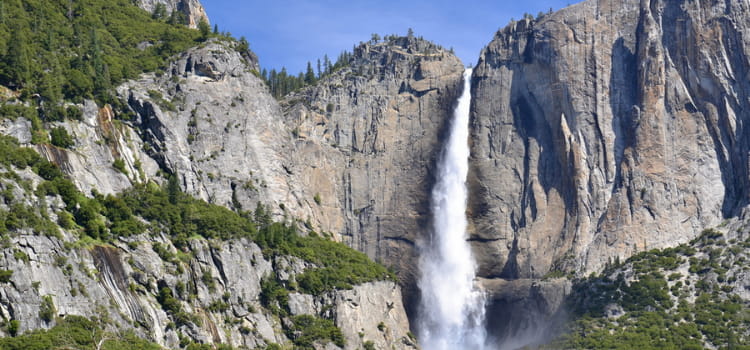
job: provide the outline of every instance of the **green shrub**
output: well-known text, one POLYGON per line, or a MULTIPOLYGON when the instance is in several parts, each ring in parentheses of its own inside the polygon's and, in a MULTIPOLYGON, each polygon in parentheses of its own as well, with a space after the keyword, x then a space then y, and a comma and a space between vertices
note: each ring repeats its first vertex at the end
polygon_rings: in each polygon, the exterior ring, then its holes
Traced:
POLYGON ((42 297, 42 301, 40 305, 39 312, 39 317, 43 320, 48 323, 52 321, 55 317, 56 309, 53 301, 51 295, 46 295, 42 297))
POLYGON ((83 113, 81 109, 75 106, 68 106, 66 110, 66 114, 67 118, 73 120, 77 120, 79 121, 83 119, 83 113))
POLYGON ((54 127, 50 132, 51 139, 51 143, 55 146, 62 148, 70 148, 75 144, 73 138, 68 134, 67 130, 63 127, 54 127))
POLYGON ((131 331, 113 333, 107 332, 101 328, 99 322, 95 322, 80 316, 68 316, 57 321, 56 326, 48 330, 40 329, 27 332, 22 335, 17 334, 20 323, 16 320, 9 321, 9 332, 16 338, 0 338, 0 349, 9 350, 37 350, 60 349, 82 349, 91 350, 96 349, 98 344, 107 350, 161 350, 161 347, 138 337, 131 331))
POLYGON ((317 340, 328 340, 340 347, 344 347, 345 340, 340 329, 334 325, 333 321, 316 317, 309 315, 300 315, 291 317, 293 324, 287 331, 287 335, 299 349, 315 349, 314 344, 317 340))
POLYGON ((120 158, 116 158, 118 159, 115 159, 112 165, 116 169, 120 172, 126 175, 128 174, 124 160, 120 158))
POLYGON ((11 336, 15 337, 17 334, 20 327, 20 321, 13 319, 15 320, 10 320, 8 326, 8 332, 11 336))
POLYGON ((11 281, 11 279, 13 272, 12 270, 6 270, 0 269, 0 283, 7 283, 11 281))

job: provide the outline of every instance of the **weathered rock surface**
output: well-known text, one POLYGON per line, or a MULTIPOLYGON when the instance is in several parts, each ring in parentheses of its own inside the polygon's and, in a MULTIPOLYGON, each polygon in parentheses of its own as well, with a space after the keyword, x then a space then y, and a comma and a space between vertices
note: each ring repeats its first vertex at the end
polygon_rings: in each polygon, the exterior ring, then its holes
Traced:
POLYGON ((395 283, 388 281, 382 281, 362 284, 349 290, 330 292, 318 297, 306 294, 294 293, 289 295, 290 312, 294 315, 307 314, 333 316, 337 327, 339 327, 347 340, 345 349, 362 349, 365 342, 372 342, 376 349, 385 349, 393 347, 399 349, 417 349, 416 340, 408 336, 409 322, 404 311, 398 311, 404 309, 400 288, 395 283))
POLYGON ((83 120, 79 122, 70 120, 60 123, 75 140, 75 145, 68 150, 47 144, 36 145, 37 151, 47 159, 56 164, 65 172, 82 192, 87 194, 94 190, 104 194, 112 194, 120 192, 137 183, 142 183, 152 179, 159 169, 158 164, 143 151, 144 142, 133 127, 116 120, 114 111, 108 106, 100 108, 93 102, 86 100, 83 106, 83 120), (116 160, 122 161, 122 170, 117 169, 113 165, 116 160))
MULTIPOLYGON (((42 144, 35 147, 42 155, 60 166, 83 192, 114 193, 155 178, 160 169, 178 175, 183 190, 206 201, 237 209, 253 209, 257 202, 269 203, 274 214, 308 219, 314 228, 331 232, 373 255, 414 275, 413 241, 420 235, 431 180, 428 171, 440 146, 438 135, 449 113, 463 67, 454 56, 425 41, 406 37, 394 45, 363 45, 353 64, 329 77, 328 81, 304 91, 300 96, 310 95, 308 103, 289 102, 287 116, 256 74, 258 66, 253 57, 236 51, 231 42, 211 41, 178 57, 163 75, 148 74, 117 89, 134 113, 118 115, 108 106, 100 107, 89 101, 82 105, 83 120, 57 123, 76 139, 70 150, 42 144), (340 99, 343 113, 324 115, 307 107, 332 104, 319 95, 340 99), (291 117, 292 111, 322 118, 338 130, 334 141, 321 123, 291 117), (408 173, 417 176, 412 184, 395 181, 408 173), (124 173, 113 166, 114 160, 123 160, 124 173), (404 191, 381 191, 394 185, 404 191), (379 100, 378 109, 365 102, 379 100), (314 185, 324 183, 330 191, 314 185)), ((50 295, 60 315, 111 315, 117 325, 141 325, 140 334, 171 348, 179 343, 178 332, 196 341, 257 347, 272 342, 286 342, 278 320, 258 307, 259 279, 273 272, 280 281, 291 281, 307 267, 293 258, 266 262, 254 244, 242 241, 223 242, 219 248, 199 240, 191 242, 192 259, 180 262, 162 260, 151 247, 156 243, 175 251, 166 238, 135 237, 113 247, 75 248, 75 236, 65 233, 62 239, 24 235, 16 237, 19 253, 6 249, 0 268, 14 270, 12 284, 0 286, 5 317, 24 320, 19 331, 52 326, 37 317, 43 295, 50 295), (182 304, 186 313, 200 316, 202 325, 171 325, 172 320, 155 299, 164 286, 176 292, 179 284, 192 286, 193 299, 182 304), (208 310, 216 302, 227 302, 228 311, 208 310), (200 279, 208 272, 213 277, 215 288, 200 279), (228 316, 237 322, 224 324, 228 316)), ((349 349, 359 348, 368 340, 380 348, 416 348, 416 341, 407 335, 409 328, 400 290, 394 283, 378 282, 318 297, 301 295, 289 301, 294 314, 310 313, 332 317, 343 332, 349 349)), ((31 134, 28 120, 3 121, 1 131, 28 145, 31 134)), ((53 221, 61 208, 48 210, 53 221)))
MULTIPOLYGON (((270 343, 283 344, 288 341, 281 329, 280 320, 260 305, 261 279, 284 270, 264 258, 258 246, 246 240, 235 240, 224 242, 191 241, 189 259, 166 261, 157 254, 153 247, 159 245, 168 251, 177 251, 165 237, 136 236, 115 245, 82 247, 74 243, 77 239, 65 232, 62 239, 33 235, 21 235, 11 238, 11 247, 0 250, 0 269, 14 271, 10 282, 0 285, 0 313, 7 319, 20 320, 19 332, 54 326, 54 321, 47 322, 38 316, 44 296, 50 296, 58 316, 73 315, 104 317, 120 327, 133 328, 139 335, 170 348, 179 348, 180 335, 201 343, 219 343, 250 348, 264 347, 270 343), (181 300, 180 305, 186 314, 201 320, 197 323, 175 324, 175 317, 170 317, 158 301, 159 292, 166 286, 181 300)), ((378 348, 417 349, 408 335, 408 321, 401 300, 400 290, 394 282, 375 282, 357 286, 353 289, 331 292, 322 297, 309 296, 297 305, 309 314, 332 317, 346 339, 345 349, 359 349, 364 341, 371 340, 378 348)), ((339 349, 330 343, 327 348, 339 349)))
POLYGON ((290 209, 294 217, 305 218, 310 216, 311 206, 301 201, 302 195, 296 189, 293 177, 289 175, 287 156, 294 151, 291 132, 284 124, 279 105, 269 93, 262 80, 253 73, 257 71, 257 62, 249 61, 234 49, 231 42, 212 41, 203 46, 189 50, 173 62, 165 74, 158 76, 152 74, 144 75, 137 81, 131 81, 118 88, 119 94, 135 112, 135 118, 132 122, 147 145, 147 152, 162 168, 178 176, 184 191, 209 202, 237 209, 253 209, 259 201, 272 206, 272 210, 281 216, 285 207, 290 209))
POLYGON ((157 5, 158 4, 164 4, 168 17, 173 11, 178 11, 185 15, 189 27, 193 28, 197 28, 198 23, 202 20, 204 20, 208 23, 209 19, 202 4, 201 4, 199 0, 136 0, 135 4, 147 11, 153 12, 157 5))
POLYGON ((349 245, 399 270, 404 281, 416 281, 414 242, 424 235, 429 213, 429 192, 432 181, 431 170, 440 147, 440 134, 449 118, 464 68, 454 55, 422 39, 405 37, 377 44, 363 44, 357 48, 349 65, 339 70, 313 86, 286 97, 281 107, 257 76, 257 63, 233 50, 231 44, 215 41, 184 53, 162 76, 148 75, 118 88, 120 96, 127 99, 136 116, 133 122, 150 148, 147 153, 164 168, 178 176, 185 191, 210 202, 233 208, 253 209, 259 201, 270 205, 276 216, 287 215, 308 221, 317 230, 331 232, 349 245))
POLYGON ((601 268, 610 258, 631 256, 634 252, 686 242, 701 230, 734 213, 747 202, 747 152, 742 114, 750 88, 743 78, 748 64, 747 45, 741 37, 750 27, 748 8, 737 3, 701 3, 681 1, 631 1, 587 1, 535 21, 522 20, 500 31, 481 56, 475 75, 473 110, 472 211, 477 250, 482 252, 481 273, 486 276, 509 278, 539 277, 551 270, 564 269, 585 273, 601 268))
POLYGON ((551 271, 571 271, 582 275, 602 268, 609 259, 623 258, 648 249, 678 245, 696 236, 700 231, 736 214, 748 201, 748 130, 744 124, 750 90, 747 79, 750 47, 745 37, 750 30, 750 9, 745 3, 642 0, 614 1, 590 0, 538 19, 515 22, 498 32, 493 41, 484 49, 474 73, 472 112, 472 151, 470 179, 472 236, 481 276, 511 280, 541 277, 551 271))
POLYGON ((375 44, 369 43, 357 46, 350 64, 313 86, 286 97, 283 105, 287 123, 297 136, 289 167, 290 172, 310 194, 319 194, 321 210, 314 212, 313 220, 323 229, 342 235, 345 243, 396 269, 407 287, 415 283, 418 275, 414 242, 426 236, 429 226, 429 195, 433 179, 432 170, 441 147, 441 135, 449 121, 455 100, 460 91, 463 65, 453 54, 427 41, 411 37, 402 37, 375 44))

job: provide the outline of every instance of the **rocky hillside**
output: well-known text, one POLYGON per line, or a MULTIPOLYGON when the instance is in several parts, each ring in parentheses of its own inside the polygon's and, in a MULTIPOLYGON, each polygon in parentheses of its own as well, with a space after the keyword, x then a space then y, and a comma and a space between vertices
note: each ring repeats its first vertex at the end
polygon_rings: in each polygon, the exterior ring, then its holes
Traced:
MULTIPOLYGON (((624 259, 638 252, 687 243, 704 229, 735 215, 748 203, 747 131, 742 111, 748 108, 746 75, 750 48, 743 35, 750 30, 750 8, 738 2, 648 1, 595 1, 591 0, 536 19, 519 20, 499 31, 480 56, 474 75, 472 111, 471 208, 474 245, 480 259, 480 274, 493 280, 488 285, 522 284, 548 275, 572 273, 580 276, 602 269, 612 258, 624 259)), ((539 298, 544 308, 562 298, 557 292, 539 298)))
MULTIPOLYGON (((402 303, 401 291, 391 274, 365 256, 333 241, 343 234, 324 213, 331 198, 322 189, 310 189, 308 179, 298 177, 311 166, 309 158, 300 157, 299 135, 288 125, 281 108, 258 76, 257 60, 242 44, 230 38, 181 29, 175 24, 126 8, 142 17, 148 29, 179 32, 180 46, 190 42, 197 46, 170 58, 167 65, 109 90, 107 84, 116 78, 93 76, 97 101, 91 100, 91 91, 61 90, 74 96, 65 100, 29 99, 38 84, 23 85, 7 74, 11 89, 2 88, 0 132, 11 137, 3 139, 0 232, 5 243, 0 264, 0 302, 6 335, 18 335, 34 329, 53 329, 28 336, 50 337, 86 323, 76 315, 101 323, 94 334, 125 342, 131 334, 170 348, 182 348, 196 344, 221 344, 226 347, 271 348, 293 346, 305 348, 417 348, 402 303), (335 232, 317 239, 319 230, 335 232)), ((148 41, 124 49, 163 55, 180 47, 158 42, 158 50, 151 50, 148 41)), ((407 64, 416 64, 415 54, 405 52, 398 79, 412 79, 407 64)), ((20 338, 0 344, 12 348, 31 339, 20 338)), ((412 44, 439 51, 430 44, 415 40, 412 44)), ((382 56, 396 46, 381 46, 382 56)), ((356 79, 376 79, 360 72, 356 79)), ((338 79, 351 79, 343 69, 338 79)), ((363 69, 364 64, 351 64, 352 69, 363 69)))
POLYGON ((20 148, 12 137, 2 136, 0 227, 3 243, 0 265, 0 307, 5 335, 20 335, 28 330, 49 328, 66 322, 67 316, 81 316, 102 321, 101 328, 114 340, 127 331, 171 349, 193 344, 222 344, 232 347, 264 348, 273 344, 293 344, 300 347, 323 346, 329 342, 335 348, 357 349, 367 342, 382 347, 415 348, 414 339, 408 335, 408 320, 404 311, 400 290, 386 269, 369 261, 365 255, 312 233, 299 237, 295 223, 274 223, 262 207, 242 215, 182 194, 174 177, 164 189, 153 183, 128 189, 116 196, 99 194, 95 189, 91 198, 85 196, 53 165, 28 148, 20 148))

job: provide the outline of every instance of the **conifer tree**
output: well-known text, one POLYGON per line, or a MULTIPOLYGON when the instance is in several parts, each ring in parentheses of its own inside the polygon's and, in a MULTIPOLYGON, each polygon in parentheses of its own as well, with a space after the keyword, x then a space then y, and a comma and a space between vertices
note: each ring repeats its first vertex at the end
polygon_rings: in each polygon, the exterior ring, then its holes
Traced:
POLYGON ((31 75, 30 52, 28 45, 28 40, 23 26, 19 25, 14 25, 8 45, 9 45, 5 60, 7 63, 7 69, 12 83, 16 83, 18 87, 25 87, 30 83, 31 75))
POLYGON ((304 82, 307 84, 314 84, 316 80, 314 71, 311 64, 308 60, 307 65, 307 67, 306 72, 304 78, 304 82))
POLYGON ((206 41, 211 33, 211 29, 210 26, 206 20, 205 18, 202 18, 198 24, 198 30, 200 31, 201 35, 201 40, 205 41, 205 39, 206 41))

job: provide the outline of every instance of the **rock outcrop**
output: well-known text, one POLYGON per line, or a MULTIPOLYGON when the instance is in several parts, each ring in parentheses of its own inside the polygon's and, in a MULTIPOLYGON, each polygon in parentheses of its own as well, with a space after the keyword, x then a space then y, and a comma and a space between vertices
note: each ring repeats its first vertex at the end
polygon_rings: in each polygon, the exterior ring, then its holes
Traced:
MULTIPOLYGON (((163 181, 163 172, 177 175, 182 190, 198 198, 234 209, 253 210, 259 201, 269 206, 275 217, 307 218, 311 227, 349 238, 343 218, 351 211, 327 193, 310 186, 307 170, 314 169, 317 161, 302 151, 318 148, 320 153, 333 148, 324 138, 302 142, 257 74, 257 63, 250 54, 235 51, 234 42, 210 41, 179 56, 163 74, 146 74, 119 87, 117 92, 130 110, 115 111, 109 106, 99 107, 89 100, 78 106, 83 112, 82 121, 70 120, 53 124, 65 128, 76 142, 68 149, 46 145, 31 146, 31 123, 25 119, 3 120, 0 131, 15 137, 23 144, 37 149, 44 157, 60 166, 83 193, 119 193, 135 184, 152 180, 163 181)), ((181 338, 202 343, 222 343, 253 348, 272 343, 289 343, 282 321, 260 305, 260 279, 273 274, 280 280, 292 281, 303 269, 292 258, 267 261, 254 243, 242 240, 215 242, 192 239, 187 260, 166 260, 154 251, 178 252, 165 236, 140 235, 118 240, 111 246, 81 245, 78 235, 61 229, 62 237, 38 236, 28 230, 11 236, 9 247, 1 250, 0 269, 13 271, 9 283, 0 285, 0 312, 8 319, 21 320, 18 332, 55 325, 38 316, 44 302, 54 304, 57 315, 107 316, 115 324, 135 331, 141 336, 168 347, 178 347, 181 338), (164 287, 174 292, 192 287, 183 297, 193 295, 181 303, 184 313, 200 319, 175 325, 174 317, 157 301, 164 287)), ((355 349, 371 343, 380 348, 417 349, 417 344, 411 336, 399 286, 392 282, 375 282, 317 295, 294 294, 289 305, 292 315, 312 314, 333 320, 344 336, 346 349, 355 349)), ((418 87, 430 100, 404 93, 404 118, 415 124, 414 118, 428 119, 427 111, 438 113, 438 107, 418 107, 427 101, 448 101, 452 86, 441 85, 434 89, 418 87)), ((404 52, 398 77, 384 93, 398 95, 401 83, 424 84, 425 77, 413 78, 407 65, 419 63, 419 55, 404 52)), ((64 206, 59 197, 30 198, 27 206, 47 205, 52 222, 64 206)), ((329 169, 345 168, 350 160, 337 151, 332 158, 319 158, 329 169)), ((359 175, 360 184, 347 186, 349 195, 366 191, 371 195, 378 189, 366 185, 366 175, 359 175)), ((347 67, 338 79, 352 79, 374 85, 377 78, 357 76, 347 67)), ((360 123, 353 118, 373 118, 364 111, 339 122, 359 131, 360 123)), ((12 181, 0 187, 13 186, 16 199, 24 196, 24 188, 12 181)), ((405 122, 380 127, 382 133, 395 133, 405 122)), ((433 116, 429 128, 438 128, 442 121, 433 116)), ((29 184, 37 185, 42 180, 29 173, 29 184)), ((377 133, 378 121, 371 120, 371 132, 377 133)), ((441 74, 436 68, 423 74, 441 74)), ((436 151, 425 149, 427 159, 436 151)), ((345 186, 331 186, 341 192, 345 186)), ((431 142, 437 146, 437 134, 431 142)), ((301 121, 295 127, 305 128, 301 121)))
POLYGON ((236 209, 252 210, 258 202, 270 205, 280 218, 287 206, 295 218, 310 217, 311 205, 298 204, 303 196, 295 190, 294 178, 289 175, 287 157, 294 149, 291 133, 283 122, 281 108, 257 75, 257 62, 248 60, 235 50, 233 42, 212 41, 203 46, 189 50, 172 63, 163 75, 147 74, 118 88, 120 95, 134 112, 133 124, 146 144, 147 153, 165 170, 177 176, 184 191, 209 202, 236 209))
POLYGON ((170 15, 175 11, 184 15, 188 26, 195 29, 202 19, 209 23, 209 19, 202 4, 201 4, 199 0, 136 0, 135 4, 147 11, 153 12, 157 5, 160 4, 164 5, 166 11, 166 15, 170 15))
POLYGON ((425 237, 429 229, 429 199, 436 159, 441 147, 441 136, 449 121, 456 98, 460 93, 463 65, 455 55, 427 41, 413 37, 400 37, 377 43, 362 44, 355 49, 350 64, 310 87, 286 97, 284 103, 286 121, 296 136, 295 149, 289 169, 311 193, 319 193, 320 209, 313 218, 325 230, 341 234, 345 243, 396 269, 404 285, 413 286, 418 276, 415 243, 425 237))
POLYGON ((481 276, 511 280, 542 277, 552 271, 567 271, 581 275, 600 270, 610 259, 625 258, 637 252, 687 242, 704 228, 713 226, 748 204, 748 130, 744 124, 750 90, 747 79, 750 47, 745 37, 750 29, 750 9, 745 3, 644 0, 613 1, 589 0, 535 20, 525 19, 502 29, 483 51, 474 73, 472 123, 471 195, 470 204, 473 239, 481 276))
POLYGON ((425 236, 429 221, 429 195, 436 156, 440 149, 440 135, 450 117, 460 84, 463 67, 455 55, 427 41, 410 36, 376 44, 368 43, 357 47, 349 64, 310 87, 286 97, 279 106, 257 74, 257 61, 248 60, 228 43, 215 41, 186 52, 161 76, 146 75, 119 88, 119 92, 135 113, 133 124, 140 132, 147 145, 147 153, 165 169, 178 175, 185 191, 210 202, 237 209, 253 209, 259 201, 269 205, 278 218, 286 215, 304 220, 315 230, 330 232, 347 244, 398 270, 403 281, 410 283, 416 280, 415 241, 425 236))
MULTIPOLYGON (((161 237, 136 236, 112 246, 79 247, 74 236, 66 234, 61 238, 30 235, 22 235, 11 239, 12 248, 3 249, 0 259, 1 268, 14 271, 10 282, 0 285, 0 313, 3 317, 20 321, 19 332, 54 326, 54 321, 46 321, 38 316, 45 298, 49 296, 56 311, 55 316, 77 315, 107 319, 120 327, 135 330, 139 335, 169 348, 178 348, 183 336, 200 343, 218 343, 251 348, 264 347, 270 343, 282 344, 288 341, 277 318, 260 305, 261 279, 277 272, 272 262, 265 259, 258 246, 246 240, 233 240, 216 244, 201 240, 191 241, 191 258, 186 261, 165 261, 153 250, 156 245, 168 251, 176 251, 167 238, 161 237), (199 321, 175 325, 173 320, 157 300, 163 287, 190 301, 180 303, 184 312, 199 321)), ((409 327, 398 286, 392 282, 373 282, 345 290, 327 293, 323 296, 299 295, 295 300, 301 314, 321 315, 326 312, 330 313, 346 339, 345 349, 359 349, 364 341, 370 340, 380 348, 417 348, 407 334, 409 327)))

